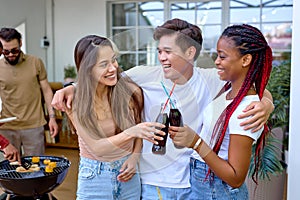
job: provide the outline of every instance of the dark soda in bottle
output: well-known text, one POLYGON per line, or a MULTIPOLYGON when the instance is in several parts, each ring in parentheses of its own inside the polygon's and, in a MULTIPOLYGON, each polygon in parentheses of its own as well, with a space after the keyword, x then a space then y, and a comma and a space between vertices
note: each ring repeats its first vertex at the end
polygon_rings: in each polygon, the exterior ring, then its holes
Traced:
MULTIPOLYGON (((176 101, 175 100, 171 100, 173 101, 170 101, 171 106, 170 104, 171 109, 170 107, 169 117, 170 125, 172 126, 183 127, 183 119, 181 113, 177 107, 176 105, 176 101)), ((182 147, 177 145, 173 145, 177 148, 184 148, 182 147)))
POLYGON ((163 110, 164 104, 163 105, 162 103, 160 112, 155 121, 165 125, 165 128, 160 129, 166 134, 163 136, 163 140, 157 140, 158 144, 153 144, 152 148, 152 152, 155 154, 157 154, 162 155, 166 153, 166 145, 168 134, 169 123, 169 119, 167 113, 163 110))

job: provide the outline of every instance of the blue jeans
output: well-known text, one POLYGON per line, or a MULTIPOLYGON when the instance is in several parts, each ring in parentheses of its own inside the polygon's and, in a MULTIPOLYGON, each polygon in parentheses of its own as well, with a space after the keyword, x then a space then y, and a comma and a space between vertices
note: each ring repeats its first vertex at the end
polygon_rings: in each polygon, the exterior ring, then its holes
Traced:
POLYGON ((124 162, 128 157, 127 156, 119 160, 112 162, 102 162, 95 160, 87 159, 89 158, 80 157, 79 172, 78 177, 77 196, 77 200, 139 200, 141 193, 141 186, 139 174, 135 174, 129 181, 125 182, 119 182, 117 179, 118 174, 121 167, 124 162))
POLYGON ((189 200, 190 198, 191 189, 189 188, 176 188, 160 187, 146 184, 142 184, 142 200, 189 200))
POLYGON ((190 199, 195 200, 248 200, 248 192, 245 182, 241 187, 237 188, 233 188, 216 176, 211 176, 207 174, 209 167, 204 163, 191 157, 190 164, 190 169, 191 174, 190 178, 191 184, 191 189, 192 191, 190 199))

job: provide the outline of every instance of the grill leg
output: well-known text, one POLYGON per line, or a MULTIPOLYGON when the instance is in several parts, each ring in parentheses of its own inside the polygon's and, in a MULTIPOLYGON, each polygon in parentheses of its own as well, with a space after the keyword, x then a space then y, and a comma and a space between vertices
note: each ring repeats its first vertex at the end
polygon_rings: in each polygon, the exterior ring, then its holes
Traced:
MULTIPOLYGON (((11 195, 9 194, 8 193, 5 199, 6 200, 10 200, 11 195)), ((51 193, 46 194, 48 195, 49 200, 53 200, 51 193)), ((41 200, 39 198, 35 200, 41 200)))

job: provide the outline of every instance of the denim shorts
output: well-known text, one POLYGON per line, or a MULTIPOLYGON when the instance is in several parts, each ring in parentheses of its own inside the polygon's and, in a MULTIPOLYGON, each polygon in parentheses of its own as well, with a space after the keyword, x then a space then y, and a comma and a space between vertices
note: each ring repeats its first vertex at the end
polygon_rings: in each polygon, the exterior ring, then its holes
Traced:
POLYGON ((112 162, 102 162, 95 160, 87 159, 89 158, 80 157, 79 172, 78 177, 77 196, 77 200, 139 200, 141 193, 141 186, 139 174, 135 174, 129 181, 125 182, 121 182, 117 180, 117 178, 120 169, 124 162, 128 157, 127 156, 119 160, 112 162))
POLYGON ((176 188, 160 187, 146 184, 142 184, 142 200, 187 200, 191 199, 189 197, 191 193, 191 188, 176 188))
POLYGON ((191 200, 248 200, 248 192, 245 182, 241 187, 237 188, 233 188, 216 176, 207 175, 209 168, 207 164, 198 160, 191 158, 190 163, 190 169, 191 175, 190 177, 192 194, 191 192, 191 200))

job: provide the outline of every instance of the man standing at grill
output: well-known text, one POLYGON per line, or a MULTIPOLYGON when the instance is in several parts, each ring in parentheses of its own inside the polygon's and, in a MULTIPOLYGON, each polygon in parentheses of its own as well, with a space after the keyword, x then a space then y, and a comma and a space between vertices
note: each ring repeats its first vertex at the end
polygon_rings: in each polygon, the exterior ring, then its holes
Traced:
POLYGON ((1 115, 3 118, 16 116, 18 118, 11 122, 6 123, 0 127, 1 133, 4 136, 19 150, 23 147, 23 156, 40 155, 44 154, 45 149, 44 144, 44 125, 47 123, 44 117, 41 91, 42 91, 47 107, 50 119, 49 122, 49 127, 52 138, 58 133, 58 127, 55 118, 54 110, 51 106, 51 102, 53 95, 52 91, 47 79, 47 74, 42 60, 34 56, 25 54, 21 51, 22 41, 21 35, 16 29, 10 28, 2 28, 0 31, 0 41, 3 47, 2 52, 4 57, 0 61, 0 94, 2 101, 2 111, 1 115))

